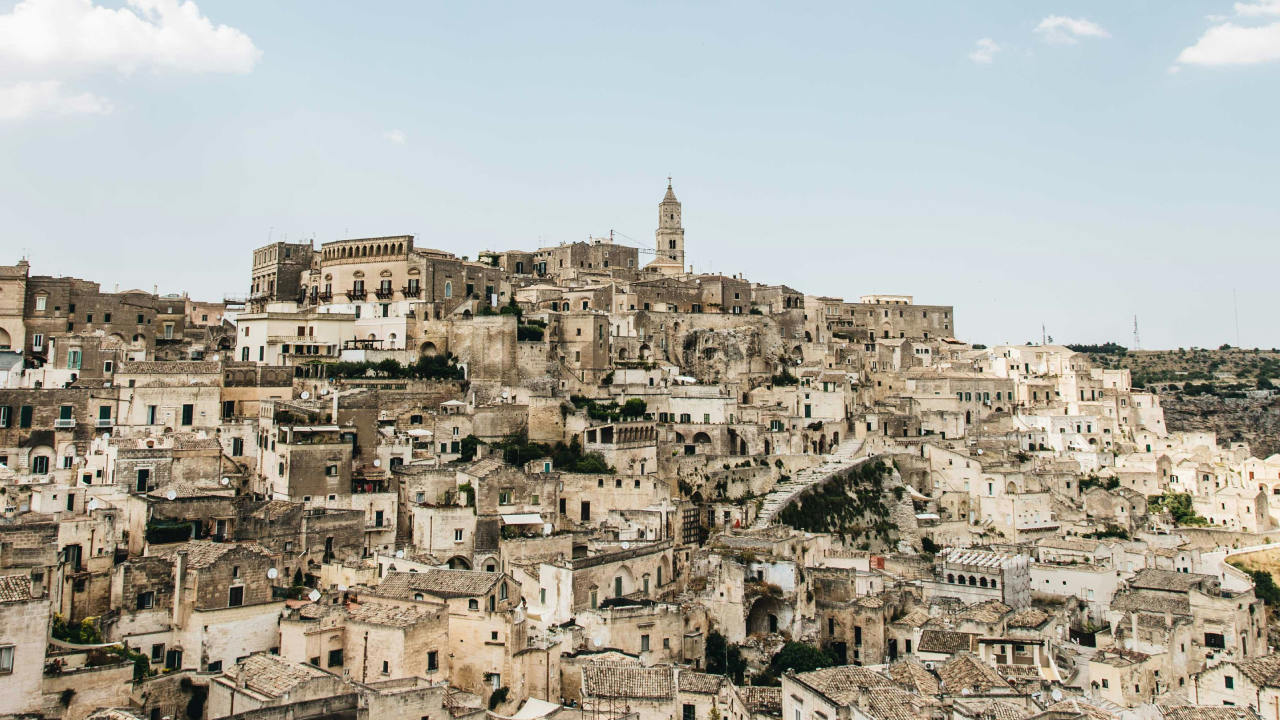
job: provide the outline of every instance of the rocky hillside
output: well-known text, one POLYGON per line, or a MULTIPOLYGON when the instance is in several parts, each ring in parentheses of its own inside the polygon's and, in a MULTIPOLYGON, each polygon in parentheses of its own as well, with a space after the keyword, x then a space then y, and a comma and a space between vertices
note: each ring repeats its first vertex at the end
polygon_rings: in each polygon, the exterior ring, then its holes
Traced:
POLYGON ((1171 431, 1215 431, 1221 443, 1244 440, 1249 443, 1254 456, 1263 458, 1280 451, 1280 397, 1258 399, 1248 398, 1225 398, 1212 395, 1189 396, 1182 394, 1162 394, 1161 400, 1165 413, 1167 428, 1171 431))

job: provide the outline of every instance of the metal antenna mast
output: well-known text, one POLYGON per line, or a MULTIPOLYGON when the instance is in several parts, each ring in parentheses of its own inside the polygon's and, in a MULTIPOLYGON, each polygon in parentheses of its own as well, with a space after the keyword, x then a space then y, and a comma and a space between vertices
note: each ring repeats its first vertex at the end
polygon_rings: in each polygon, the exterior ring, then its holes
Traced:
POLYGON ((1134 315, 1133 332, 1133 350, 1140 350, 1141 348, 1137 314, 1134 315))

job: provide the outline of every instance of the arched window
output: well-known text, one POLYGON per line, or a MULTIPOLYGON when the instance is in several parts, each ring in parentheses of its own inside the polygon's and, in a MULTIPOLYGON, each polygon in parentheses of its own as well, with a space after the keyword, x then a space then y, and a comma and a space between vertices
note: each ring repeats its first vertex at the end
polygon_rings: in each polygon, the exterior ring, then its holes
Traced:
POLYGON ((948 583, 953 584, 955 584, 955 578, 954 574, 948 574, 947 579, 948 583))
POLYGON ((452 298, 452 286, 451 282, 447 281, 446 280, 444 294, 446 298, 452 298))
POLYGON ((990 587, 994 589, 998 587, 997 581, 993 578, 990 582, 990 587))
POLYGON ((970 586, 975 586, 977 585, 977 581, 975 576, 969 576, 968 581, 970 586))
POLYGON ((979 582, 980 587, 986 588, 988 586, 988 582, 986 578, 985 577, 981 578, 979 582))

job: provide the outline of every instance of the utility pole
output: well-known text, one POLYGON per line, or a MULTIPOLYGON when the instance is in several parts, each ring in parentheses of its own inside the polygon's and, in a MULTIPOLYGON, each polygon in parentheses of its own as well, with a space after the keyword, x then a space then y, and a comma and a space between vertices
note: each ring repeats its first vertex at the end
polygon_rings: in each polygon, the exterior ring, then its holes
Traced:
POLYGON ((1141 348, 1137 314, 1134 315, 1133 332, 1133 350, 1140 350, 1141 348))

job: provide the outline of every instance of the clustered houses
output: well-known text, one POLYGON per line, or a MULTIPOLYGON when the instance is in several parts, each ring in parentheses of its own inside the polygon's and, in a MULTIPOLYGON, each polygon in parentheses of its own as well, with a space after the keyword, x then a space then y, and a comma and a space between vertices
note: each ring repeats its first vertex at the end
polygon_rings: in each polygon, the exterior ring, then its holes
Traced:
POLYGON ((399 236, 266 246, 253 251, 249 294, 217 304, 135 290, 106 293, 95 282, 32 275, 25 260, 0 272, 0 714, 80 720, 360 717, 586 717, 903 720, 907 717, 1228 720, 1280 716, 1280 662, 1269 646, 1267 608, 1247 569, 1267 569, 1280 533, 1280 458, 1254 459, 1246 445, 1166 429, 1158 394, 1133 388, 1127 371, 1092 367, 1087 356, 1058 345, 982 346, 958 341, 954 310, 901 295, 867 295, 856 302, 689 268, 680 203, 668 185, 652 251, 603 238, 536 249, 483 251, 475 261, 399 236))

